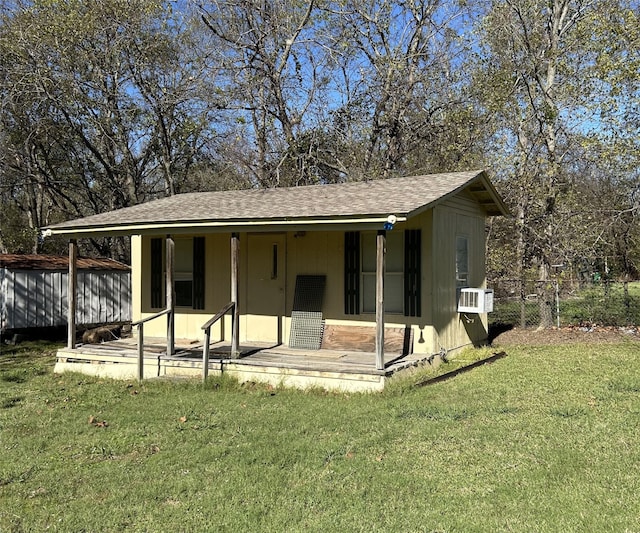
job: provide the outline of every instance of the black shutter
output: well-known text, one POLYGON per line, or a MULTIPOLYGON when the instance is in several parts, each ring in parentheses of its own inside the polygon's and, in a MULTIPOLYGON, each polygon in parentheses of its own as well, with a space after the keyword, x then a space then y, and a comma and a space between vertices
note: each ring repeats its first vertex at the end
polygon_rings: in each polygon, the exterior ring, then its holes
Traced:
POLYGON ((164 283, 163 268, 163 238, 151 238, 151 308, 157 309, 165 307, 165 302, 163 296, 163 287, 164 283))
POLYGON ((360 236, 359 232, 345 232, 344 257, 345 268, 344 275, 344 292, 345 314, 360 314, 360 236))
POLYGON ((405 230, 404 263, 404 316, 421 316, 421 230, 417 229, 415 230, 405 230))
POLYGON ((205 309, 205 237, 195 237, 193 240, 193 309, 205 309))

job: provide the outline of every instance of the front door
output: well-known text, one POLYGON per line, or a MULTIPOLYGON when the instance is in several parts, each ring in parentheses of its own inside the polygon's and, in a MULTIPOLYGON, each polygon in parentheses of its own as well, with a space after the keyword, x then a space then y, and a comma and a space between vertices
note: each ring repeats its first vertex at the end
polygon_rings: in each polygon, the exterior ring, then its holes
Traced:
POLYGON ((282 335, 285 310, 285 285, 286 281, 285 258, 286 235, 282 234, 249 234, 248 239, 248 265, 247 318, 246 335, 248 341, 261 341, 282 344, 282 335))

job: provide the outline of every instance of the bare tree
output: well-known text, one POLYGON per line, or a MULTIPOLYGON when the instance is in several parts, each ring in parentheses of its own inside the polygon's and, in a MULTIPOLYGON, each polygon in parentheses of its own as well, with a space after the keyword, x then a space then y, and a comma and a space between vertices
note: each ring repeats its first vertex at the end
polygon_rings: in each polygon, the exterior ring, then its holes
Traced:
MULTIPOLYGON (((574 134, 580 126, 575 118, 584 117, 589 91, 579 85, 584 67, 593 62, 594 52, 581 38, 594 13, 594 2, 578 0, 555 0, 548 2, 506 0, 495 2, 485 21, 486 43, 492 48, 485 64, 492 65, 490 86, 493 101, 498 100, 499 131, 503 140, 507 141, 510 152, 508 163, 511 167, 508 193, 515 210, 517 233, 517 250, 520 277, 524 275, 531 264, 537 267, 539 281, 550 281, 551 264, 557 264, 561 229, 567 221, 559 219, 562 209, 558 206, 570 189, 574 174, 568 162, 578 136, 574 134)), ((541 326, 551 326, 550 297, 541 283, 541 326)))
MULTIPOLYGON (((13 197, 24 212, 35 235, 39 227, 57 219, 90 214, 132 205, 156 196, 178 192, 198 154, 212 133, 211 112, 203 98, 201 57, 194 53, 188 60, 185 50, 192 49, 189 34, 180 27, 181 21, 165 4, 149 1, 93 0, 89 2, 15 2, 2 13, 0 51, 2 67, 1 91, 3 140, 8 153, 2 160, 2 180, 12 184, 13 197)), ((100 253, 124 257, 124 247, 96 241, 100 253)))
POLYGON ((234 148, 238 160, 251 174, 255 185, 272 186, 312 182, 319 178, 311 174, 305 158, 310 154, 301 149, 300 137, 304 127, 309 127, 309 114, 315 107, 317 95, 325 81, 320 72, 326 63, 322 47, 316 42, 315 33, 318 25, 316 0, 297 1, 281 0, 270 2, 251 0, 219 0, 199 4, 202 20, 212 35, 211 50, 216 52, 222 75, 227 81, 220 86, 231 119, 228 128, 230 150, 234 148))
POLYGON ((358 0, 354 2, 336 2, 331 4, 334 49, 344 80, 338 92, 343 100, 342 115, 352 122, 347 126, 343 117, 342 125, 357 130, 359 137, 350 134, 350 143, 357 139, 361 146, 360 177, 386 177, 399 172, 449 170, 472 152, 465 132, 475 129, 477 122, 466 90, 469 82, 462 70, 462 55, 465 44, 462 34, 465 27, 467 10, 458 5, 437 0, 405 2, 358 0))

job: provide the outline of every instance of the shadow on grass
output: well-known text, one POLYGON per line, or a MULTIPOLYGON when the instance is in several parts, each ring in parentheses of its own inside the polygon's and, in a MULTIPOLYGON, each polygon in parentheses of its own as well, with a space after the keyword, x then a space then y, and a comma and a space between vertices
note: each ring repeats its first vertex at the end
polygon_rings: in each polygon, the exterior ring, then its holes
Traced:
POLYGON ((0 408, 4 409, 8 409, 16 406, 25 399, 21 396, 17 396, 15 397, 10 397, 5 399, 0 402, 0 408))
POLYGON ((0 381, 11 383, 23 383, 27 381, 32 377, 44 375, 52 372, 55 361, 55 353, 59 346, 57 343, 41 341, 31 341, 12 346, 4 345, 0 347, 0 381))

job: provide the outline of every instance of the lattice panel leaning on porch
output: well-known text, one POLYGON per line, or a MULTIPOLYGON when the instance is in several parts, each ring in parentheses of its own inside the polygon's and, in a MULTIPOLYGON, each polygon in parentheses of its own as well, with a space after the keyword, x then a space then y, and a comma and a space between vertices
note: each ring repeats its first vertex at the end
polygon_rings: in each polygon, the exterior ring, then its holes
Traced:
POLYGON ((325 275, 297 275, 291 318, 291 327, 288 347, 306 349, 320 349, 324 328, 324 321, 322 315, 322 308, 326 279, 325 275))

